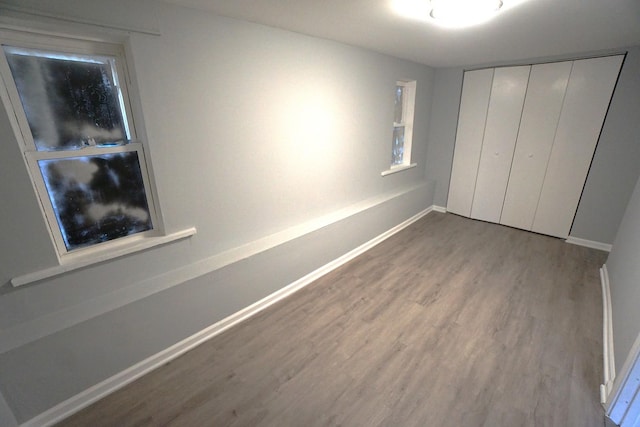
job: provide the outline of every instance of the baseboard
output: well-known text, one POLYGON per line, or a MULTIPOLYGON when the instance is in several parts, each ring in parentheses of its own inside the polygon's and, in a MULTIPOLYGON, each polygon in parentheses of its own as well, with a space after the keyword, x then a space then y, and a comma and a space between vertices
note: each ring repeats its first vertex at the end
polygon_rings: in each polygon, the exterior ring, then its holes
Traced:
POLYGON ((446 207, 439 206, 435 205, 434 205, 431 207, 433 211, 442 213, 446 213, 447 211, 446 207))
POLYGON ((615 363, 613 339, 612 316, 612 311, 610 287, 608 272, 605 263, 600 270, 603 304, 603 363, 604 381, 600 388, 601 400, 601 404, 605 404, 612 390, 615 377, 615 363))
POLYGON ((600 250, 610 252, 613 245, 600 242, 583 239, 571 236, 566 239, 566 242, 572 244, 600 250))
POLYGON ((374 238, 279 290, 193 335, 121 372, 68 399, 24 423, 20 427, 50 426, 66 418, 134 381, 144 375, 180 356, 195 347, 254 315, 310 284, 324 275, 332 271, 402 230, 436 209, 431 206, 374 238))

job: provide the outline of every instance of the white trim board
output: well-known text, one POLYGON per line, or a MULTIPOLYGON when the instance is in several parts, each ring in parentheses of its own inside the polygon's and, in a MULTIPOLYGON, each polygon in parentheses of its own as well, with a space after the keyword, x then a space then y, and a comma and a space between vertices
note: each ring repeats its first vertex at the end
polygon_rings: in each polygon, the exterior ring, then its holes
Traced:
POLYGON ((602 250, 603 251, 610 252, 613 245, 600 242, 579 238, 571 236, 567 236, 566 243, 574 244, 575 245, 582 246, 594 249, 602 250))
POLYGON ((134 381, 142 376, 180 356, 193 348, 252 316, 310 284, 322 276, 334 270, 417 221, 435 209, 431 206, 374 238, 279 290, 247 307, 158 353, 66 400, 24 423, 20 427, 50 426, 70 416, 93 403, 134 381))
POLYGON ((8 351, 118 308, 156 293, 209 273, 318 230, 412 192, 425 188, 425 184, 421 183, 398 191, 382 194, 362 201, 325 215, 261 238, 182 267, 153 276, 106 294, 98 296, 76 305, 10 326, 0 332, 0 353, 8 351))
POLYGON ((601 403, 604 405, 610 395, 616 375, 615 370, 615 363, 613 339, 612 316, 612 312, 610 288, 609 278, 607 268, 605 263, 600 270, 601 283, 602 287, 603 311, 603 362, 604 382, 600 387, 601 403))

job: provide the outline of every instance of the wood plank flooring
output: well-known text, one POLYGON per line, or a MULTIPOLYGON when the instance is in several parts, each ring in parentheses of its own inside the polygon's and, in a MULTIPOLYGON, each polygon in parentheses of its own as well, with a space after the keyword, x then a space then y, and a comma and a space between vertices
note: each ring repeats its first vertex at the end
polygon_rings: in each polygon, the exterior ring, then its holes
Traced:
POLYGON ((599 386, 602 376, 602 320, 599 269, 607 257, 604 252, 571 245, 553 238, 446 214, 432 213, 359 257, 284 300, 62 422, 61 426, 430 426, 494 427, 499 426, 589 427, 603 425, 603 412, 599 404, 599 386))

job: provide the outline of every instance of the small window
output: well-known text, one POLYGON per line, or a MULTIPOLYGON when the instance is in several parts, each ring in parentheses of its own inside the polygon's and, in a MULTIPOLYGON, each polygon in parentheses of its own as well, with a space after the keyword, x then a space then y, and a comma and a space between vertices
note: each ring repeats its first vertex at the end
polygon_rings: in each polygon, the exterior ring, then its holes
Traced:
POLYGON ((395 91, 394 114, 392 148, 391 167, 411 164, 411 153, 415 98, 416 81, 407 82, 403 81, 397 81, 395 91))
POLYGON ((411 155, 413 128, 416 85, 416 81, 398 81, 395 86, 393 127, 391 153, 391 164, 389 170, 381 172, 383 176, 397 172, 416 166, 416 164, 411 162, 411 155))
POLYGON ((138 236, 153 232, 156 220, 143 146, 136 138, 124 76, 124 56, 118 46, 94 42, 72 43, 59 49, 41 48, 37 42, 20 45, 13 40, 3 41, 4 64, 0 65, 9 96, 9 102, 16 116, 25 158, 54 241, 60 256, 131 236, 138 236))

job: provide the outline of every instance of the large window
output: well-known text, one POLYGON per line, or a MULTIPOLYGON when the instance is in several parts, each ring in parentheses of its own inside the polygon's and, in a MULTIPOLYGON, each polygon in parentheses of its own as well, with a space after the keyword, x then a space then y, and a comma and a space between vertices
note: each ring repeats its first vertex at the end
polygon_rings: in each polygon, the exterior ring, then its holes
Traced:
POLYGON ((80 252, 92 247, 106 247, 120 241, 152 233, 156 225, 156 216, 142 142, 137 141, 126 84, 124 54, 119 46, 103 43, 48 38, 7 32, 2 34, 2 55, 0 69, 6 88, 3 98, 15 114, 18 137, 47 222, 59 256, 80 252))
POLYGON ((411 164, 411 153, 413 133, 414 109, 415 101, 416 81, 398 81, 395 86, 394 107, 394 115, 391 156, 391 163, 390 170, 383 172, 383 175, 396 171, 405 169, 414 165, 411 164))

